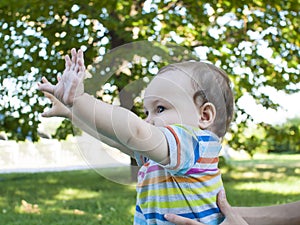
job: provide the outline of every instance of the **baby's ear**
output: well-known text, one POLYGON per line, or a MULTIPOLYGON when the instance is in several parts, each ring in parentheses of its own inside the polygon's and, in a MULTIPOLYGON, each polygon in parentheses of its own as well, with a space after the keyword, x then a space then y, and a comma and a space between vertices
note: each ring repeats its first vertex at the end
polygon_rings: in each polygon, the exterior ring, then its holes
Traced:
POLYGON ((214 122, 216 115, 216 109, 214 105, 212 103, 208 102, 207 102, 200 107, 199 112, 199 127, 202 129, 206 129, 211 126, 214 122))

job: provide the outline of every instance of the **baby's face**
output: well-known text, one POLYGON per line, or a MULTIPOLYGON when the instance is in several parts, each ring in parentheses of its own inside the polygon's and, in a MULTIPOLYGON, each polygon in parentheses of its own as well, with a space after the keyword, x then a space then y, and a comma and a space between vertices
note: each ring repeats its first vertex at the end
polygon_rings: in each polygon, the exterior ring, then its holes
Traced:
POLYGON ((146 89, 144 99, 144 107, 146 116, 147 116, 145 120, 155 126, 164 126, 174 124, 181 124, 190 125, 195 127, 199 127, 199 118, 200 120, 199 112, 193 100, 194 91, 193 91, 191 79, 186 75, 181 72, 177 71, 165 71, 154 78, 151 82, 146 89))

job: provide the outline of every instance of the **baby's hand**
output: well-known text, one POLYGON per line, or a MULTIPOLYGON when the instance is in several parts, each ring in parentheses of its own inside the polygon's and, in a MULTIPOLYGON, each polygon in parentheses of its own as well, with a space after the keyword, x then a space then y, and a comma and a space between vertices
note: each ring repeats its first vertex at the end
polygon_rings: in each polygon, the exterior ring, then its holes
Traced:
POLYGON ((85 69, 82 49, 80 51, 79 49, 77 53, 75 49, 71 49, 72 61, 68 55, 65 58, 65 70, 61 78, 55 86, 49 82, 44 82, 45 78, 41 79, 43 83, 39 83, 38 90, 49 93, 55 97, 66 106, 72 106, 75 98, 80 96, 84 93, 83 80, 85 76, 85 69))
MULTIPOLYGON (((63 117, 71 119, 71 112, 69 108, 62 103, 55 97, 51 94, 46 92, 44 92, 45 96, 52 102, 52 106, 51 107, 48 111, 42 113, 42 116, 45 117, 55 117, 53 116, 63 117)), ((47 79, 44 76, 42 79, 43 83, 49 83, 47 79)), ((58 78, 58 81, 60 81, 60 78, 58 78)))

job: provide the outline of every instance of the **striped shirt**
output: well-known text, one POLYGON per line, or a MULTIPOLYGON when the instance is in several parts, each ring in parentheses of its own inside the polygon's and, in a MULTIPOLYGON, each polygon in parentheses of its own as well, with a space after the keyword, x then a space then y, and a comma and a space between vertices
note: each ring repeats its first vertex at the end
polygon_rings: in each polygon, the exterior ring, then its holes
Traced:
POLYGON ((165 220, 164 214, 168 213, 172 213, 192 219, 207 224, 219 224, 224 219, 216 203, 216 198, 217 194, 223 187, 221 176, 218 166, 218 155, 221 149, 220 140, 216 135, 208 131, 181 125, 172 125, 164 128, 161 128, 165 135, 169 146, 170 161, 168 165, 161 165, 138 154, 136 156, 138 164, 142 166, 138 174, 136 211, 134 221, 134 225, 170 225, 171 223, 165 220))

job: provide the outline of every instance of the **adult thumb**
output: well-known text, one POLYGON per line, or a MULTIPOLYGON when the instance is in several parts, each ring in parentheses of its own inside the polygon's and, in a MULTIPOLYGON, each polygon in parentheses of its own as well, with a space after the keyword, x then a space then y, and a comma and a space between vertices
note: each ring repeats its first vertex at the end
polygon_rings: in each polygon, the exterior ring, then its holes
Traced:
POLYGON ((221 211, 224 215, 226 218, 224 222, 221 224, 232 225, 248 225, 248 223, 238 214, 235 211, 228 202, 226 196, 224 189, 220 191, 217 196, 217 203, 221 211))
POLYGON ((217 197, 217 203, 222 213, 226 216, 228 214, 232 213, 232 208, 228 202, 226 196, 226 194, 223 188, 218 194, 217 197))

